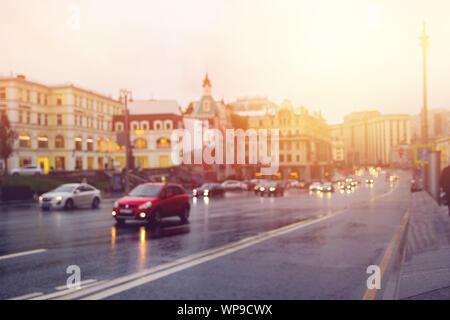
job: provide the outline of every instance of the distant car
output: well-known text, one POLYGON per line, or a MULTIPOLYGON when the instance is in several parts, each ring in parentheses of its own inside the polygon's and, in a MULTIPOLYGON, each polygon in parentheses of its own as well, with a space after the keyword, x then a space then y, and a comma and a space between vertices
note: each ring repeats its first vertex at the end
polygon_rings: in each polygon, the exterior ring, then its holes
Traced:
POLYGON ((312 191, 321 191, 322 185, 320 182, 314 182, 309 186, 309 190, 312 191))
POLYGON ((285 188, 284 188, 283 184, 278 181, 265 181, 267 182, 261 184, 256 192, 256 194, 260 195, 261 196, 283 196, 285 188))
POLYGON ((289 181, 287 182, 290 188, 299 189, 301 188, 301 185, 299 181, 293 179, 289 179, 291 180, 287 180, 289 181))
POLYGON ((24 166, 19 168, 15 168, 10 171, 10 174, 14 176, 41 176, 44 174, 43 170, 39 166, 33 165, 26 165, 24 166))
POLYGON ((367 179, 366 178, 365 183, 370 185, 374 184, 374 180, 372 179, 367 179))
POLYGON ((70 210, 76 207, 87 206, 94 208, 98 208, 101 200, 101 191, 88 184, 64 184, 51 191, 43 194, 39 198, 39 207, 44 210, 55 208, 70 210))
POLYGON ((190 208, 189 198, 181 185, 173 183, 145 183, 137 186, 126 196, 116 201, 113 206, 112 215, 119 225, 124 223, 128 220, 141 221, 153 226, 159 225, 162 219, 168 217, 178 216, 183 223, 188 223, 190 208))
POLYGON ((323 184, 320 191, 329 193, 330 192, 334 192, 334 188, 332 183, 328 182, 327 182, 323 184))
POLYGON ((240 191, 247 190, 247 186, 246 184, 236 180, 225 180, 221 185, 225 190, 226 191, 240 191))
POLYGON ((350 181, 350 183, 348 182, 343 184, 342 184, 339 186, 340 190, 346 191, 350 191, 354 189, 354 187, 350 181))
POLYGON ((193 189, 193 196, 196 197, 205 196, 203 197, 208 197, 223 196, 225 193, 225 189, 218 183, 206 183, 199 187, 200 188, 193 189))
POLYGON ((300 189, 304 189, 308 187, 308 183, 304 181, 300 181, 299 183, 299 187, 300 189))

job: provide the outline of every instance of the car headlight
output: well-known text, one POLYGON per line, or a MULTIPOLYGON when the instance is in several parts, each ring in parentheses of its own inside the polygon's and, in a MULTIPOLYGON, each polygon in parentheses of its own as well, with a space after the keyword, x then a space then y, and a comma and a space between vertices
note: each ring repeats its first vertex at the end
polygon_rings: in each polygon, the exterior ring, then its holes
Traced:
POLYGON ((198 191, 196 190, 198 189, 193 189, 193 194, 196 195, 198 191))
POLYGON ((64 198, 61 196, 56 196, 54 199, 54 200, 59 201, 60 201, 64 198))
POLYGON ((152 202, 148 201, 150 202, 147 202, 143 204, 138 207, 140 210, 144 210, 150 208, 152 206, 152 202))
POLYGON ((270 191, 274 191, 277 189, 274 187, 270 187, 269 189, 270 191))
POLYGON ((260 191, 265 191, 265 189, 266 188, 262 187, 261 186, 260 191))
POLYGON ((41 201, 43 200, 43 196, 39 196, 38 200, 41 201))

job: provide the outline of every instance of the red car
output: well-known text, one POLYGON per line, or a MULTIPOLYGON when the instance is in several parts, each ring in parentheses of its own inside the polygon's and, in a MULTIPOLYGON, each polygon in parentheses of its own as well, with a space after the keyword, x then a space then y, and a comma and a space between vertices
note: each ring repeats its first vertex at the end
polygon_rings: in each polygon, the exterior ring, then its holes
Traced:
POLYGON ((188 222, 190 207, 189 198, 181 185, 170 183, 144 183, 135 188, 126 196, 115 202, 112 215, 119 224, 124 224, 126 220, 132 220, 145 222, 152 225, 159 224, 163 218, 168 217, 179 216, 183 224, 188 222))

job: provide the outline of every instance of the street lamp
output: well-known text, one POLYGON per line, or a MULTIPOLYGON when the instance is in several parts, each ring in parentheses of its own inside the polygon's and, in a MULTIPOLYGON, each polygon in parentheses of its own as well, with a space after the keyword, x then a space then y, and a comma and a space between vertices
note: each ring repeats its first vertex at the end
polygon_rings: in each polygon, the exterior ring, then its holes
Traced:
POLYGON ((128 101, 133 102, 131 90, 120 89, 120 100, 124 105, 124 119, 125 137, 126 141, 125 146, 125 192, 128 193, 129 191, 129 174, 130 162, 129 164, 130 158, 130 139, 129 122, 129 118, 128 101))
POLYGON ((422 33, 419 38, 421 43, 423 59, 423 94, 422 127, 422 135, 423 143, 426 144, 428 143, 428 121, 427 98, 427 48, 429 45, 428 41, 429 37, 426 33, 426 23, 424 20, 422 33))

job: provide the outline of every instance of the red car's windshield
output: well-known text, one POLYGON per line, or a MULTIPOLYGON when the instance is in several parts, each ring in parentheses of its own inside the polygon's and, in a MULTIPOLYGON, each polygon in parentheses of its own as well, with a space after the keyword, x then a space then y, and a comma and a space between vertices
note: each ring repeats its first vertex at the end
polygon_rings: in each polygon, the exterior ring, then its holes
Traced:
POLYGON ((140 185, 135 188, 129 193, 130 196, 141 197, 157 197, 162 187, 163 186, 155 185, 140 185))

